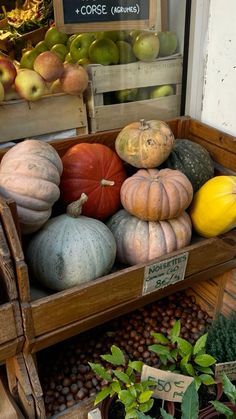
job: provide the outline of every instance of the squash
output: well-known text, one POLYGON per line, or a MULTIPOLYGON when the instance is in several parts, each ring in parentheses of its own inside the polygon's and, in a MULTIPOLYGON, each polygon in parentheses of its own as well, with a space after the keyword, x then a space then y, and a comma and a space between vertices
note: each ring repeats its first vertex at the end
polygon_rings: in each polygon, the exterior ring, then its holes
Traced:
POLYGON ((236 227, 236 176, 216 176, 206 182, 196 193, 189 209, 189 213, 192 220, 193 226, 196 232, 200 235, 207 238, 213 237, 223 233, 227 232, 236 227))
POLYGON ((154 168, 158 166, 167 159, 174 145, 174 136, 169 126, 164 121, 154 120, 146 121, 143 119, 138 122, 134 122, 126 126, 121 130, 116 139, 115 144, 116 151, 120 158, 135 167, 140 168, 154 168))
POLYGON ((70 204, 67 208, 67 212, 49 220, 43 227, 31 240, 26 250, 26 258, 30 271, 38 282, 47 287, 57 291, 62 290, 91 281, 109 272, 113 265, 116 254, 116 244, 113 235, 104 223, 98 220, 90 218, 80 215, 82 205, 87 199, 86 195, 82 194, 79 200, 70 204))
POLYGON ((163 163, 163 167, 166 167, 172 169, 179 170, 186 175, 192 184, 194 192, 195 192, 208 180, 214 176, 214 164, 209 152, 202 146, 190 140, 186 139, 177 139, 175 143, 174 147, 166 161, 163 163))
POLYGON ((184 211, 178 218, 166 221, 153 222, 149 222, 141 220, 128 213, 126 210, 122 209, 115 214, 108 220, 107 225, 111 230, 115 238, 117 247, 117 260, 123 264, 132 265, 149 262, 151 260, 178 249, 182 248, 190 243, 192 230, 190 216, 184 211))
POLYGON ((6 198, 11 198, 16 202, 21 230, 23 234, 27 234, 37 231, 50 217, 53 204, 57 201, 60 195, 59 184, 62 171, 62 162, 56 150, 49 144, 41 140, 29 139, 21 142, 9 149, 3 157, 0 166, 0 194, 6 198))
POLYGON ((177 170, 165 169, 160 170, 154 169, 139 169, 136 173, 125 180, 121 188, 121 201, 124 208, 133 215, 143 220, 152 221, 164 220, 178 217, 190 204, 193 196, 193 191, 191 183, 184 174, 177 170))
POLYGON ((121 185, 126 178, 126 174, 123 163, 116 153, 108 147, 102 144, 96 144, 82 143, 71 147, 65 154, 62 159, 63 165, 63 172, 60 185, 62 201, 66 204, 72 202, 79 198, 82 193, 86 193, 88 200, 83 206, 82 211, 83 215, 102 220, 114 214, 120 207, 120 189, 121 185))

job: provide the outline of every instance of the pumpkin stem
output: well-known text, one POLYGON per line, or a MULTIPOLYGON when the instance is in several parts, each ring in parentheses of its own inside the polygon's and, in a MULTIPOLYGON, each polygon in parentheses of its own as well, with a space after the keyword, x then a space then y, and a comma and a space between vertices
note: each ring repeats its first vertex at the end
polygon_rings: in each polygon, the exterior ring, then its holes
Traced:
POLYGON ((149 124, 144 120, 146 119, 140 119, 140 126, 141 124, 140 128, 141 130, 145 130, 149 128, 149 124))
POLYGON ((81 213, 83 204, 88 200, 88 196, 84 193, 82 193, 79 199, 71 203, 67 206, 66 213, 67 215, 72 217, 75 218, 79 217, 79 216, 81 213))
POLYGON ((100 183, 102 187, 103 186, 114 186, 115 184, 115 182, 113 181, 108 180, 104 179, 102 179, 100 183))

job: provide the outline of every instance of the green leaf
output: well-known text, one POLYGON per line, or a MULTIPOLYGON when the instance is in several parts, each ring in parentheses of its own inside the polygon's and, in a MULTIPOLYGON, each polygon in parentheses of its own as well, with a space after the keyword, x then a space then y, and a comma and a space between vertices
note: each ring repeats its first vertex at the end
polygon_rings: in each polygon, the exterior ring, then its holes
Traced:
POLYGON ((89 362, 89 364, 91 368, 95 373, 96 375, 109 382, 112 382, 112 377, 105 369, 101 364, 98 364, 89 362))
POLYGON ((152 408, 154 401, 155 400, 151 399, 146 402, 139 405, 139 410, 142 412, 147 412, 152 408))
POLYGON ((174 419, 174 417, 166 412, 165 409, 161 408, 160 407, 160 412, 163 419, 174 419))
POLYGON ((223 414, 227 417, 232 417, 233 415, 233 411, 223 403, 222 403, 218 401, 211 401, 210 403, 213 405, 216 411, 223 414))
POLYGON ((153 394, 153 391, 149 390, 147 390, 145 391, 139 395, 138 400, 139 403, 147 403, 145 402, 149 401, 153 394))
POLYGON ((199 377, 203 384, 208 385, 215 384, 215 380, 214 379, 211 375, 207 374, 203 374, 199 375, 199 377))
POLYGON ((236 398, 236 388, 224 372, 222 375, 222 380, 223 390, 225 394, 229 399, 231 402, 235 404, 236 398))
POLYGON ((185 355, 187 356, 183 357, 180 363, 180 367, 182 371, 185 371, 185 368, 188 363, 190 355, 185 355))
POLYGON ((203 367, 208 367, 215 364, 216 362, 215 357, 214 359, 211 355, 205 354, 204 355, 200 355, 195 357, 194 360, 195 363, 203 367))
POLYGON ((136 410, 134 409, 130 410, 130 411, 126 413, 125 418, 126 419, 138 419, 139 417, 136 410))
POLYGON ((202 383, 200 378, 197 376, 195 376, 194 379, 196 389, 198 392, 198 390, 200 387, 202 383))
POLYGON ((132 406, 132 405, 135 400, 135 399, 132 395, 128 390, 121 390, 118 395, 119 400, 126 406, 132 406))
POLYGON ((185 374, 189 375, 190 376, 195 377, 196 375, 194 368, 191 364, 187 364, 184 366, 184 370, 185 374))
POLYGON ((135 385, 133 385, 128 388, 128 389, 132 396, 133 397, 136 399, 137 397, 137 391, 135 387, 135 385))
POLYGON ((118 380, 126 384, 130 384, 130 380, 129 376, 125 373, 121 371, 113 370, 114 375, 118 378, 118 380))
POLYGON ((159 342, 165 345, 166 344, 170 343, 170 341, 164 334, 160 333, 158 333, 152 332, 151 335, 159 342))
POLYGON ((176 342, 178 337, 179 337, 181 328, 181 324, 180 320, 176 320, 170 332, 170 339, 172 343, 175 343, 176 342))
POLYGON ((177 338, 177 345, 179 349, 184 356, 193 354, 192 353, 193 347, 187 340, 181 338, 177 338))
POLYGON ((141 361, 129 361, 128 366, 132 368, 134 370, 140 373, 141 373, 142 369, 144 363, 141 361))
POLYGON ((152 418, 148 415, 147 415, 142 412, 138 412, 137 410, 137 419, 154 419, 152 418))
POLYGON ((193 354, 196 355, 200 351, 205 348, 206 344, 206 342, 208 334, 207 333, 203 335, 196 341, 196 342, 193 348, 193 354))
POLYGON ((118 393, 121 391, 121 387, 118 381, 113 381, 110 385, 113 391, 113 392, 118 393))
POLYGON ((153 344, 155 345, 148 346, 148 349, 154 352, 158 355, 166 355, 166 356, 170 354, 170 349, 167 347, 163 346, 159 344, 153 344))
POLYGON ((102 401, 107 397, 110 395, 110 388, 108 387, 106 387, 102 389, 96 396, 95 400, 94 405, 96 405, 102 401))
POLYGON ((181 419, 198 419, 198 413, 199 407, 198 394, 196 388, 194 380, 188 387, 184 393, 181 405, 181 410, 182 414, 181 419))
POLYGON ((209 367, 202 367, 195 365, 194 367, 196 368, 194 369, 205 374, 207 374, 214 375, 214 371, 209 367))
POLYGON ((119 349, 116 345, 112 345, 111 350, 112 355, 101 355, 101 358, 110 363, 114 365, 125 365, 125 358, 123 353, 120 348, 119 349))
POLYGON ((178 356, 178 349, 176 348, 172 350, 171 349, 170 355, 171 353, 171 357, 175 360, 177 360, 178 356))

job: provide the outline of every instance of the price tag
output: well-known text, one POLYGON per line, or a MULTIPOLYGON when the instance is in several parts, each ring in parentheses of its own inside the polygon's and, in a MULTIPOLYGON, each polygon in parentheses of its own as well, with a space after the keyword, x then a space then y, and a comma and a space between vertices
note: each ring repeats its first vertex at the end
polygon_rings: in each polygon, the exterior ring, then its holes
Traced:
POLYGON ((221 374, 224 372, 230 380, 235 380, 236 378, 236 361, 232 361, 232 362, 219 363, 215 365, 215 380, 218 382, 222 381, 221 380, 221 374))
POLYGON ((88 413, 88 419, 102 419, 101 412, 98 408, 97 408, 93 410, 88 413))
POLYGON ((156 291, 167 286, 175 283, 180 281, 184 279, 188 258, 188 252, 183 253, 163 261, 152 264, 145 267, 144 274, 143 291, 143 295, 156 291))
POLYGON ((182 402, 182 398, 186 390, 193 380, 193 377, 186 376, 181 374, 178 374, 158 369, 144 365, 142 369, 141 380, 145 380, 149 379, 155 381, 157 384, 154 390, 153 397, 156 398, 160 398, 163 400, 178 402, 182 402))

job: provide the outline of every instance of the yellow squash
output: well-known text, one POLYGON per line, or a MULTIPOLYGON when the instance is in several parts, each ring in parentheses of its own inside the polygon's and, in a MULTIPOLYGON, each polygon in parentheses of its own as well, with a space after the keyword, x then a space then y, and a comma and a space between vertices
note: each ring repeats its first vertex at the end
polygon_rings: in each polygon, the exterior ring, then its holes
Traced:
POLYGON ((195 231, 200 235, 207 238, 216 236, 226 232, 236 227, 236 176, 216 176, 205 183, 195 194, 189 211, 195 231))

